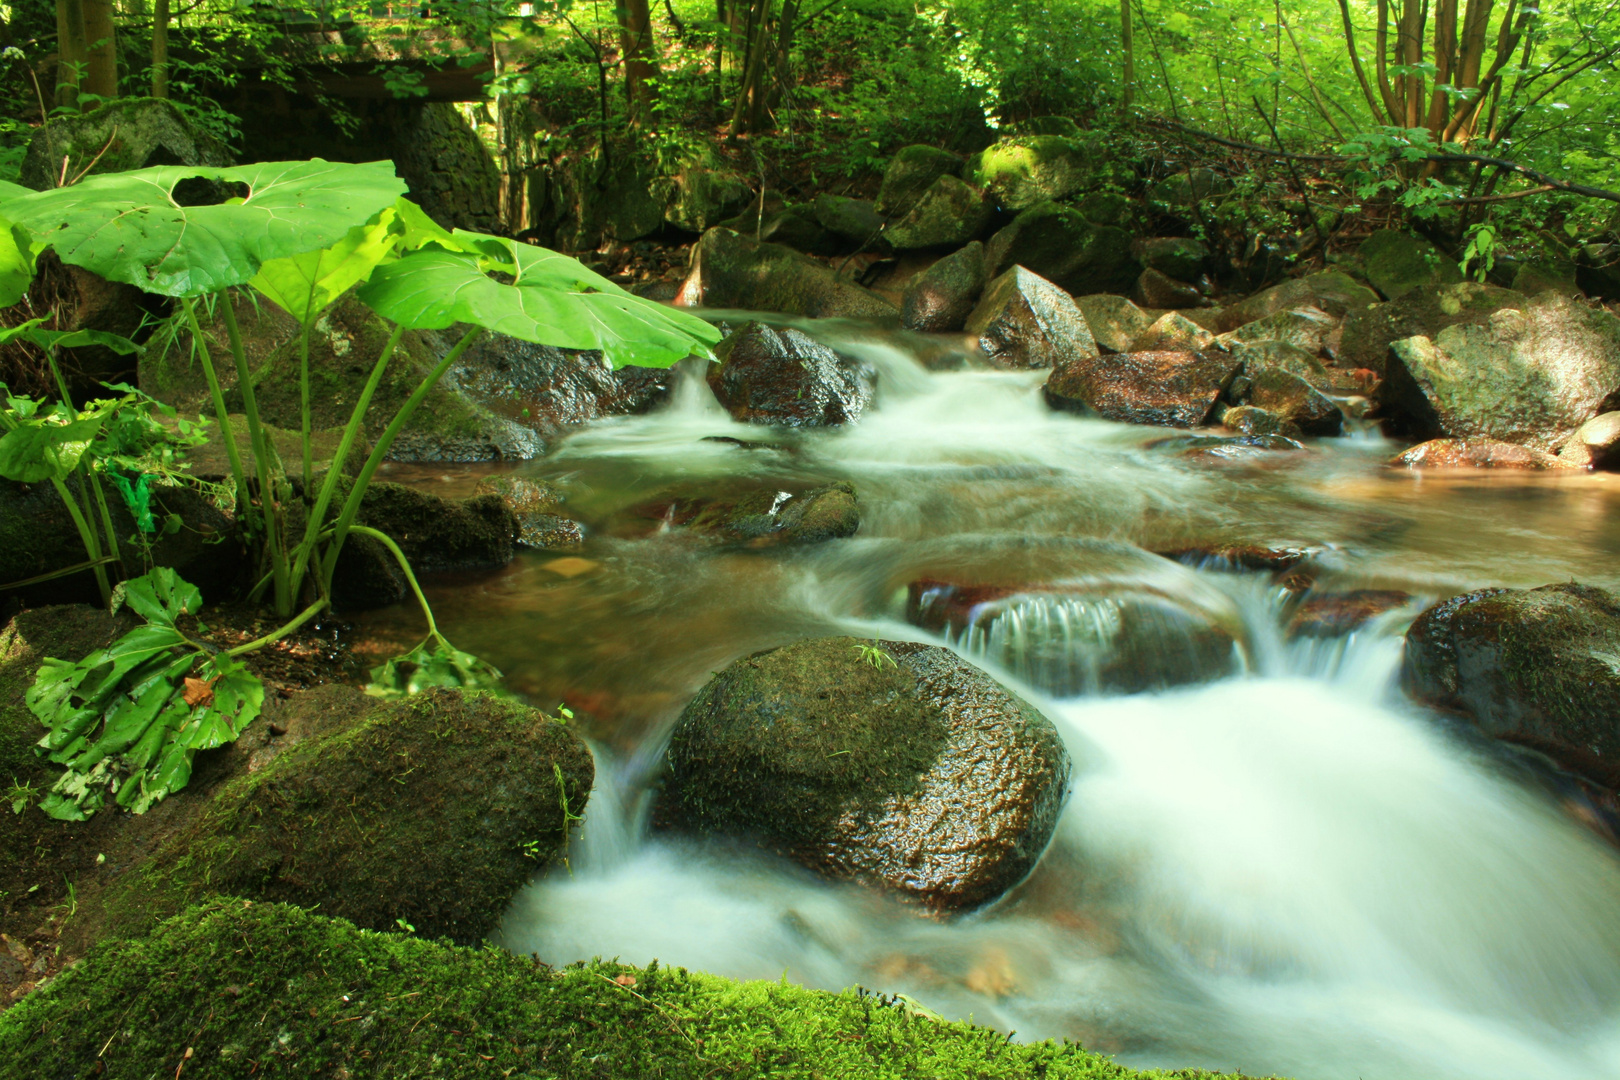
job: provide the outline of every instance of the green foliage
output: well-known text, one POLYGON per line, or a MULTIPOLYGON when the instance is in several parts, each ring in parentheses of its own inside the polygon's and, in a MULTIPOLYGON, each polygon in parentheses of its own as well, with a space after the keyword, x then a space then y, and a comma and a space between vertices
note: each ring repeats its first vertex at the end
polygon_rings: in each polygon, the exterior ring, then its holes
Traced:
POLYGON ((227 168, 167 166, 90 177, 75 185, 0 201, 0 211, 48 242, 63 261, 161 295, 191 298, 248 282, 270 260, 323 248, 344 238, 350 229, 391 205, 405 190, 388 161, 357 165, 316 161, 274 162, 227 168), (230 192, 245 191, 213 205, 183 205, 175 189, 194 177, 209 181, 230 192))
POLYGON ((101 809, 108 795, 119 805, 139 814, 188 783, 195 752, 228 744, 259 714, 264 698, 263 684, 230 652, 213 652, 185 638, 174 624, 181 614, 201 609, 201 593, 166 567, 120 585, 121 600, 146 623, 77 662, 47 658, 24 700, 49 731, 39 742, 39 754, 66 768, 39 806, 46 814, 64 820, 82 820, 101 809))
POLYGON ((0 308, 16 303, 25 295, 33 278, 35 257, 28 231, 0 215, 0 308))
POLYGON ((857 653, 860 660, 878 670, 883 670, 885 666, 898 667, 897 661, 875 641, 871 644, 858 644, 851 647, 857 653))
POLYGON ((412 695, 431 688, 479 689, 500 692, 501 673, 486 662, 456 648, 436 632, 406 655, 393 658, 370 672, 371 681, 365 690, 376 697, 394 698, 412 695))

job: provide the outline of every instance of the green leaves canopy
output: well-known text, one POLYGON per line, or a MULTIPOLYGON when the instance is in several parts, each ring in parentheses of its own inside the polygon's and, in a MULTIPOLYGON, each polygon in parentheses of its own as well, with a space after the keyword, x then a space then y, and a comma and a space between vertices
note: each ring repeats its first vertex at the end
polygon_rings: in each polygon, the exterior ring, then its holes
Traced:
POLYGON ((384 316, 411 329, 441 329, 466 322, 524 340, 564 348, 602 351, 613 366, 667 367, 690 355, 703 355, 722 336, 716 328, 696 316, 637 297, 573 259, 553 251, 497 237, 457 230, 453 235, 454 251, 440 239, 377 269, 357 295, 384 316))
POLYGON ((194 297, 248 282, 268 261, 329 247, 396 200, 406 189, 387 161, 359 165, 316 161, 263 163, 227 168, 168 166, 94 176, 72 186, 5 199, 0 192, 0 213, 28 229, 38 241, 53 248, 64 262, 82 267, 103 277, 164 295, 194 297), (246 195, 213 205, 182 206, 175 193, 182 181, 198 177, 232 190, 245 186, 246 195))

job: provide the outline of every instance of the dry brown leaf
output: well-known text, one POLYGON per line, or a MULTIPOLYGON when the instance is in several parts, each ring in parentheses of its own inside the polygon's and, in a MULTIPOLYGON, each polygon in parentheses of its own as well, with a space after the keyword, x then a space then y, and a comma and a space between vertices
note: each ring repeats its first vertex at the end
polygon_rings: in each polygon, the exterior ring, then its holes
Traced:
POLYGON ((182 696, 186 704, 192 706, 202 705, 207 706, 212 704, 214 695, 213 690, 214 680, 204 680, 188 677, 184 681, 182 696))

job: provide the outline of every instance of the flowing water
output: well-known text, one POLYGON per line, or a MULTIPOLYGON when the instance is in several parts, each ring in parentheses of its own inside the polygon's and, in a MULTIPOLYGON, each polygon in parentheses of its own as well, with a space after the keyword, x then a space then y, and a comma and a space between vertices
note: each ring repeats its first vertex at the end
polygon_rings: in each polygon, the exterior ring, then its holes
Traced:
MULTIPOLYGON (((1035 374, 923 370, 900 339, 871 340, 821 329, 880 371, 880 396, 859 424, 844 430, 777 434, 733 423, 689 372, 663 412, 595 423, 522 472, 561 483, 592 536, 579 555, 527 554, 500 574, 439 584, 431 591, 441 623, 456 642, 491 659, 538 705, 568 700, 598 751, 598 782, 569 864, 525 889, 506 916, 499 942, 557 964, 598 955, 834 988, 860 984, 1032 1038, 1068 1037, 1137 1065, 1209 1067, 1308 1078, 1620 1078, 1620 858, 1567 811, 1535 768, 1467 729, 1404 701, 1395 683, 1404 626, 1429 600, 1464 588, 1571 580, 1620 587, 1620 476, 1419 476, 1383 467, 1394 448, 1370 433, 1317 443, 1306 453, 1189 457, 1176 434, 1048 412, 1035 374), (1227 628, 1239 641, 1230 676, 1202 685, 1120 697, 1095 694, 1093 647, 1112 616, 1107 604, 1036 604, 949 642, 1021 692, 1060 726, 1076 765, 1072 795, 1052 846, 1030 880, 989 911, 942 923, 748 850, 647 832, 647 805, 670 724, 708 675, 743 654, 804 637, 837 634, 944 642, 904 622, 907 583, 921 579, 1065 583, 1163 604, 1172 648, 1178 610, 1227 628), (804 487, 837 478, 858 487, 863 523, 856 538, 798 549, 722 550, 663 526, 658 509, 676 497, 804 487), (1413 599, 1344 637, 1287 639, 1282 591, 1266 576, 1195 567, 1149 554, 1216 542, 1310 548, 1319 588, 1402 589, 1413 599)), ((452 494, 468 489, 477 471, 397 469, 396 476, 452 494)), ((395 640, 409 633, 409 612, 369 618, 362 633, 395 640)))

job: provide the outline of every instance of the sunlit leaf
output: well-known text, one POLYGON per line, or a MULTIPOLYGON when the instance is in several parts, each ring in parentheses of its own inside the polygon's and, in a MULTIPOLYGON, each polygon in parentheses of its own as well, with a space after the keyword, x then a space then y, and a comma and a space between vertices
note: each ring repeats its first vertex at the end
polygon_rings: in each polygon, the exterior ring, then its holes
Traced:
POLYGON ((258 291, 302 323, 311 321, 357 283, 364 279, 393 251, 396 238, 396 215, 393 207, 384 210, 370 223, 352 229, 337 244, 324 249, 267 261, 249 283, 258 291))
POLYGON ((26 229, 12 223, 6 216, 0 215, 0 307, 5 307, 18 302, 27 292, 33 277, 35 261, 30 237, 26 229))

